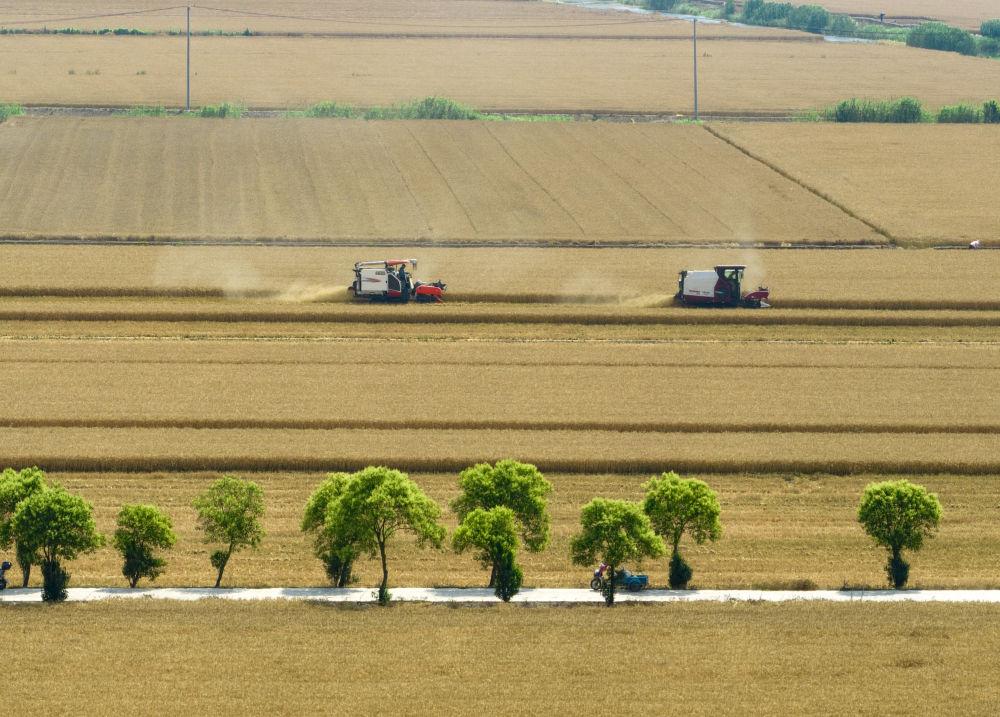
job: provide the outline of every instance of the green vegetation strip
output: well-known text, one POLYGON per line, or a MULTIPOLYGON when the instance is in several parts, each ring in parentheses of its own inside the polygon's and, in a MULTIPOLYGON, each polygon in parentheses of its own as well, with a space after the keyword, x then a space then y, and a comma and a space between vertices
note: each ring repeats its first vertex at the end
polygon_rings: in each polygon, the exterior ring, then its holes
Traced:
POLYGON ((840 102, 834 106, 800 117, 805 120, 826 121, 841 123, 896 123, 903 124, 926 123, 955 124, 1000 124, 1000 103, 996 100, 988 100, 979 105, 966 103, 943 106, 936 113, 926 109, 921 101, 911 96, 895 99, 851 98, 840 102))

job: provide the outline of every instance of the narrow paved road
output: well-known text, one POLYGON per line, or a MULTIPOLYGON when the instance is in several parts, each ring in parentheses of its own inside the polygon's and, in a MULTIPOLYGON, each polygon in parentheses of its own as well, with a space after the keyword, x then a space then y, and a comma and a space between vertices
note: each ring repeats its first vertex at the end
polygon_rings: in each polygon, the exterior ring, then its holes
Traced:
MULTIPOLYGON (((850 590, 779 591, 743 590, 693 590, 687 591, 649 590, 638 593, 619 592, 616 599, 625 602, 779 602, 804 601, 853 602, 931 602, 954 603, 1000 603, 1000 590, 957 590, 878 590, 872 591, 850 590)), ((359 603, 374 602, 374 590, 370 588, 222 588, 155 588, 130 590, 126 588, 70 588, 68 601, 73 602, 87 602, 125 598, 147 598, 186 601, 209 599, 244 600, 308 600, 328 602, 359 603)), ((498 602, 491 590, 475 588, 400 588, 391 589, 393 600, 419 602, 480 603, 498 602)), ((519 603, 550 604, 600 603, 603 599, 596 591, 574 588, 537 588, 522 590, 512 601, 519 603)), ((0 603, 41 603, 40 589, 10 589, 0 593, 0 603)))

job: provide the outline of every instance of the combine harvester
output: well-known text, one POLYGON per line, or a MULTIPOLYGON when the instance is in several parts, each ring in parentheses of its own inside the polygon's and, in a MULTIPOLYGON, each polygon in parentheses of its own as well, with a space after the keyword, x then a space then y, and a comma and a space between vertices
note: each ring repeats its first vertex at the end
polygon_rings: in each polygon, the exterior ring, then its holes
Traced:
POLYGON ((769 290, 764 286, 743 295, 742 286, 745 265, 720 265, 711 270, 684 270, 679 273, 679 288, 674 300, 685 306, 735 307, 758 308, 769 308, 770 304, 765 301, 769 298, 769 290))
POLYGON ((429 283, 414 280, 412 274, 406 270, 407 265, 416 270, 417 263, 415 259, 399 260, 366 261, 358 262, 354 265, 355 280, 349 288, 355 299, 375 301, 406 303, 412 300, 420 302, 441 302, 446 285, 440 281, 429 283))

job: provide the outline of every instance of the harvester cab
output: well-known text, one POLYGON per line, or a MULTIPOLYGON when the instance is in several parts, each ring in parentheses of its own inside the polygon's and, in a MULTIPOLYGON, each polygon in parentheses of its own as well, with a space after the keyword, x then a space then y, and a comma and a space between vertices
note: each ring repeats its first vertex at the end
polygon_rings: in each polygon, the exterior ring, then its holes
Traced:
POLYGON ((440 302, 446 286, 442 281, 426 283, 414 279, 412 272, 407 270, 408 265, 412 271, 416 269, 418 262, 414 259, 397 260, 367 261, 357 262, 354 266, 355 280, 349 288, 356 299, 405 303, 411 300, 421 302, 440 302))
POLYGON ((720 265, 711 270, 684 270, 679 273, 679 287, 675 299, 683 305, 688 306, 741 307, 754 308, 768 308, 769 289, 762 286, 755 290, 744 294, 742 289, 745 265, 720 265))

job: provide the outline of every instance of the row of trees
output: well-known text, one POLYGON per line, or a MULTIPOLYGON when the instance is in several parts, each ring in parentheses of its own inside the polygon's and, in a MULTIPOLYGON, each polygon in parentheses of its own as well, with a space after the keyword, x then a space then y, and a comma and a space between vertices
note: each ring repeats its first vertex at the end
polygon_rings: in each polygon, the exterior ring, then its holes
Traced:
MULTIPOLYGON (((313 539, 313 550, 333 584, 341 588, 353 582, 353 565, 363 555, 379 560, 383 575, 377 592, 380 604, 389 602, 389 546, 399 532, 413 533, 419 545, 443 549, 446 537, 441 508, 404 473, 387 467, 370 467, 355 473, 332 473, 316 488, 306 505, 300 528, 313 539)), ((694 572, 679 550, 685 534, 698 544, 717 541, 722 533, 719 499, 706 483, 670 472, 647 481, 642 503, 596 498, 582 508, 580 530, 570 541, 571 558, 579 566, 607 565, 601 588, 608 606, 614 603, 616 570, 671 551, 668 580, 673 589, 687 588, 694 572)), ((550 519, 547 502, 553 488, 535 466, 510 460, 472 466, 459 474, 460 495, 450 504, 460 522, 450 541, 456 553, 470 552, 490 574, 489 585, 504 602, 519 591, 524 576, 516 557, 521 546, 535 553, 550 544, 550 519)), ((64 600, 69 576, 62 564, 103 546, 106 538, 97 532, 90 504, 57 485, 49 485, 42 470, 32 468, 0 473, 0 548, 14 548, 26 587, 33 564, 42 567, 43 600, 64 600)), ((918 549, 940 524, 941 508, 937 497, 907 480, 869 484, 859 506, 858 519, 868 534, 888 551, 887 576, 896 588, 905 586, 910 569, 901 552, 918 549)), ((239 549, 259 546, 263 538, 264 493, 256 483, 224 475, 193 501, 206 541, 222 546, 210 555, 218 588, 231 558, 239 549)), ((165 561, 159 554, 177 542, 169 517, 152 505, 132 505, 121 508, 112 542, 123 558, 123 573, 132 588, 143 578, 154 580, 163 572, 165 561)))

